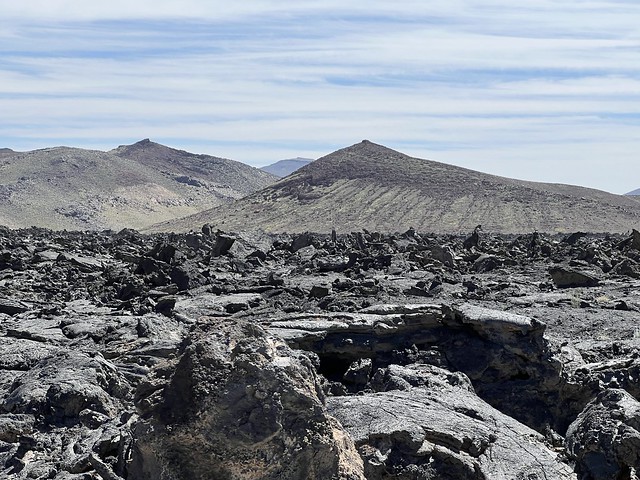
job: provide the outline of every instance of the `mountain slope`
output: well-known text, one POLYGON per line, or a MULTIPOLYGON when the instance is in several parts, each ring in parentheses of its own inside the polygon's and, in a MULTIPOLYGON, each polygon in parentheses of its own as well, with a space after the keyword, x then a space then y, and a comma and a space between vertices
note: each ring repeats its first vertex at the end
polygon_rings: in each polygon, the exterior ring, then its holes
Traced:
POLYGON ((296 157, 298 158, 281 160, 269 165, 259 168, 262 170, 277 176, 280 177, 285 177, 305 166, 312 162, 314 160, 300 157, 296 157))
POLYGON ((583 187, 522 181, 490 175, 441 163, 414 158, 368 141, 364 141, 319 159, 269 187, 227 206, 210 210, 182 219, 154 226, 152 230, 179 231, 200 227, 204 222, 225 230, 241 230, 255 228, 278 232, 329 231, 334 228, 340 231, 355 231, 363 228, 380 231, 402 231, 410 227, 429 232, 467 232, 480 223, 486 231, 510 233, 538 231, 552 232, 591 231, 625 231, 640 226, 640 203, 630 198, 583 187))
POLYGON ((11 156, 16 154, 17 152, 14 151, 8 148, 0 148, 0 158, 11 156))
POLYGON ((640 188, 637 189, 630 192, 626 193, 626 195, 631 196, 640 196, 640 188))
POLYGON ((157 222, 184 216, 228 202, 260 189, 273 182, 277 178, 255 168, 234 161, 179 151, 146 140, 130 146, 123 146, 109 152, 63 147, 50 148, 22 153, 8 154, 0 158, 0 223, 13 228, 36 226, 58 229, 120 229, 126 227, 140 229, 157 222))
MULTIPOLYGON (((196 154, 168 147, 146 139, 131 145, 121 146, 109 152, 120 157, 133 160, 140 164, 169 176, 178 177, 184 176, 191 177, 197 181, 203 181, 232 198, 238 198, 238 192, 244 196, 268 185, 273 183, 277 178, 273 175, 237 161, 201 154, 196 154)), ((189 179, 182 179, 184 183, 189 183, 189 179)))

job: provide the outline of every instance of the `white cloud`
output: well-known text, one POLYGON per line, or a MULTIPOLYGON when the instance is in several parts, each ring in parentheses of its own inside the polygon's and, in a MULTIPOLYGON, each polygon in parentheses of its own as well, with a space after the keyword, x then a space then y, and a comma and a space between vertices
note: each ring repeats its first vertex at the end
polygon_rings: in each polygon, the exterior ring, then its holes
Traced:
POLYGON ((0 17, 10 20, 0 31, 0 146, 26 149, 64 143, 104 149, 146 137, 180 147, 262 164, 285 156, 319 156, 367 137, 414 154, 499 174, 576 183, 622 192, 639 187, 629 175, 638 146, 637 127, 640 90, 639 4, 624 1, 528 0, 511 5, 495 0, 366 2, 308 1, 290 3, 250 0, 233 4, 207 1, 113 1, 105 3, 66 0, 29 1, 0 4, 0 17))

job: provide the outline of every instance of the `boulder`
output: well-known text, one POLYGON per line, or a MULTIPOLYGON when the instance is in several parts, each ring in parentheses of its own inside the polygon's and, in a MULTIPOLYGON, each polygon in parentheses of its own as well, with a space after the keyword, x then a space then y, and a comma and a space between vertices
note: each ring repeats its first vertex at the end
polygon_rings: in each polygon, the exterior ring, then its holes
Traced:
POLYGON ((221 233, 216 234, 216 240, 212 250, 212 256, 216 257, 224 255, 229 251, 236 241, 234 237, 221 233))
POLYGON ((0 298, 0 314, 14 315, 28 311, 31 308, 27 304, 18 300, 6 298, 0 298))
POLYGON ((167 366, 156 371, 157 379, 168 378, 163 388, 140 386, 137 404, 144 416, 133 429, 136 440, 130 472, 130 479, 221 478, 301 479, 312 478, 364 479, 362 462, 351 440, 340 424, 327 414, 313 367, 305 356, 295 354, 282 343, 254 324, 241 321, 211 321, 206 330, 192 333, 178 359, 170 370, 167 366))
POLYGON ((50 424, 61 425, 73 425, 80 422, 80 412, 86 409, 110 416, 117 415, 121 407, 121 401, 126 399, 130 394, 129 386, 114 365, 99 356, 92 356, 70 350, 57 353, 38 362, 33 368, 16 378, 8 395, 0 405, 0 411, 19 414, 33 414, 41 416, 50 424))
POLYGON ((466 376, 426 365, 414 365, 410 367, 392 365, 385 371, 376 375, 385 379, 377 382, 384 390, 352 396, 337 396, 328 398, 328 408, 352 436, 364 461, 366 478, 370 480, 395 479, 512 479, 567 480, 576 478, 570 466, 562 462, 558 455, 546 446, 542 435, 503 414, 477 397, 466 376))
POLYGON ((631 473, 640 470, 640 403, 625 391, 620 389, 606 389, 595 397, 567 430, 566 440, 567 450, 577 465, 577 470, 584 480, 602 480, 632 478, 631 473))
POLYGON ((549 272, 556 287, 561 288, 588 287, 596 287, 599 283, 599 279, 594 274, 567 267, 559 266, 556 266, 549 268, 549 272))

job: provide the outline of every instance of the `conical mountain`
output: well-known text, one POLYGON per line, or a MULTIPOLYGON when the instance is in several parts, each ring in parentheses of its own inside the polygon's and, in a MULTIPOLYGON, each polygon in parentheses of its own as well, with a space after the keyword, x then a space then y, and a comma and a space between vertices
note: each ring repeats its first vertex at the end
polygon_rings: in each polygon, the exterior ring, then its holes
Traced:
POLYGON ((499 177, 437 162, 414 158, 367 140, 319 159, 276 183, 237 202, 178 220, 154 226, 152 230, 177 231, 196 229, 206 222, 226 231, 257 229, 274 232, 329 231, 334 227, 339 231, 355 231, 363 228, 380 231, 403 231, 410 227, 429 232, 467 232, 480 223, 486 231, 510 233, 530 232, 536 230, 544 232, 570 232, 578 230, 597 232, 618 232, 640 227, 640 203, 628 197, 577 186, 531 182, 499 177))
POLYGON ((35 226, 57 229, 91 230, 108 228, 119 229, 126 227, 141 229, 158 222, 185 216, 228 202, 256 191, 275 181, 276 177, 239 162, 180 151, 145 140, 129 146, 122 146, 110 152, 64 147, 49 148, 22 153, 6 152, 0 159, 0 224, 15 228, 35 226))

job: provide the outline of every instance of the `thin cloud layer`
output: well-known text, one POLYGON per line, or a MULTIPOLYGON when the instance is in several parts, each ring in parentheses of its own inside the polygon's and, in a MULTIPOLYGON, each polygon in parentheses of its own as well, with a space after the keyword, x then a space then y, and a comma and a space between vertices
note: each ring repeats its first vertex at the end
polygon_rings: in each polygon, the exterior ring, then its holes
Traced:
POLYGON ((294 156, 317 157, 366 138, 411 154, 500 175, 535 180, 578 184, 620 193, 639 188, 640 180, 633 177, 640 140, 638 135, 640 88, 640 5, 630 1, 526 1, 513 5, 498 1, 400 2, 298 2, 244 1, 234 5, 202 1, 113 1, 103 5, 71 0, 29 1, 0 6, 0 71, 1 147, 31 149, 60 144, 106 149, 147 137, 172 146, 227 157, 258 165, 294 156))

